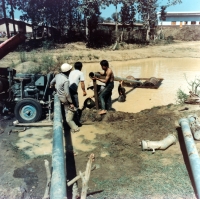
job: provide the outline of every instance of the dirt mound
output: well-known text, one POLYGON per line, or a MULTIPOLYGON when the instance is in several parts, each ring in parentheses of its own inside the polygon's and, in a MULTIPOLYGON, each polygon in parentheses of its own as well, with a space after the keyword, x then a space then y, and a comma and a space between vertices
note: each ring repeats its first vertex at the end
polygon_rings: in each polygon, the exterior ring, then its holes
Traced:
POLYGON ((198 26, 193 25, 195 26, 190 25, 192 26, 184 26, 181 28, 178 27, 174 28, 164 28, 164 32, 165 38, 166 38, 170 36, 174 36, 172 37, 176 40, 189 41, 196 41, 200 40, 200 27, 198 26))

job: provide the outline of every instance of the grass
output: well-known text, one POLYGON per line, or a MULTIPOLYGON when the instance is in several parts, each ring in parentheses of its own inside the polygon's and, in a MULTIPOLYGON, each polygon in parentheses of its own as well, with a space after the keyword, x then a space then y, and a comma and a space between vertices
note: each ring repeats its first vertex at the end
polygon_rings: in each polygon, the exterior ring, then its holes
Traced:
POLYGON ((149 158, 144 161, 144 159, 141 165, 141 170, 138 174, 133 176, 127 175, 123 175, 117 179, 107 180, 91 179, 95 183, 99 190, 105 190, 96 197, 99 198, 107 198, 111 199, 118 198, 130 199, 132 198, 136 199, 153 198, 163 198, 167 199, 184 198, 195 198, 194 190, 191 184, 185 164, 179 161, 176 155, 164 155, 160 151, 155 154, 147 157, 149 158), (169 159, 170 163, 165 165, 162 161, 162 159, 169 159))

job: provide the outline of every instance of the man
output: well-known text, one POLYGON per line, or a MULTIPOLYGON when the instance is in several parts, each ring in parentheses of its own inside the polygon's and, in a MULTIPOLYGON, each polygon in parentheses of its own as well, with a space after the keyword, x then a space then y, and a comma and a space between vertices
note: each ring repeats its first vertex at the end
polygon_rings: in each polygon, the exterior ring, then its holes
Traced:
POLYGON ((85 85, 84 81, 85 79, 82 71, 82 63, 80 62, 76 62, 74 65, 74 69, 76 70, 71 71, 70 75, 69 76, 70 88, 69 86, 70 93, 73 103, 75 106, 76 110, 76 114, 77 124, 81 126, 80 121, 80 112, 79 107, 78 90, 78 86, 80 82, 81 84, 81 88, 83 92, 83 96, 86 96, 87 94, 85 89, 85 85))
POLYGON ((72 66, 67 63, 65 63, 61 65, 61 73, 58 73, 50 83, 50 87, 52 87, 55 85, 57 92, 58 97, 60 100, 64 105, 66 120, 71 129, 71 132, 74 133, 79 131, 80 130, 73 120, 75 108, 70 95, 69 88, 69 80, 68 78, 72 68, 72 66))
POLYGON ((99 98, 101 106, 101 110, 102 109, 99 113, 100 115, 108 113, 107 112, 107 110, 111 109, 111 100, 112 90, 114 87, 114 76, 113 72, 110 67, 109 69, 109 64, 107 60, 102 60, 100 63, 101 66, 103 70, 103 72, 98 72, 100 75, 105 76, 105 79, 100 78, 96 77, 91 78, 94 80, 98 80, 105 84, 105 89, 100 93, 99 98), (109 105, 108 106, 106 111, 106 109, 106 100, 109 105))

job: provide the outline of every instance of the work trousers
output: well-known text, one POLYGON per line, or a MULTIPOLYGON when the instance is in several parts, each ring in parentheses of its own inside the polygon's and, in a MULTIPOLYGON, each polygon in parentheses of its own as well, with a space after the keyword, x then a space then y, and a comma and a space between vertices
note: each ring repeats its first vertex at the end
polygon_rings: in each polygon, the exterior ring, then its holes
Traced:
POLYGON ((67 103, 65 98, 61 98, 61 97, 59 98, 62 103, 63 103, 65 112, 66 121, 71 129, 72 130, 76 130, 78 127, 73 120, 75 111, 70 110, 69 107, 68 103, 67 103))
POLYGON ((103 110, 107 110, 111 109, 112 105, 111 98, 112 94, 112 90, 114 87, 114 82, 109 82, 101 93, 100 92, 99 98, 101 106, 102 111, 103 110))

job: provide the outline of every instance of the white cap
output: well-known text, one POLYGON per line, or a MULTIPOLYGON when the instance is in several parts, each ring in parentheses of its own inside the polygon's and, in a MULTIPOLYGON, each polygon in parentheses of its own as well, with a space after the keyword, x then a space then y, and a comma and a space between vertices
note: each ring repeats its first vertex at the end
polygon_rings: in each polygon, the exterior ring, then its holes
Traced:
POLYGON ((91 80, 88 85, 87 90, 89 90, 92 86, 93 88, 93 82, 91 80))
POLYGON ((63 72, 67 72, 72 69, 72 66, 67 63, 65 63, 61 65, 61 71, 63 72))

